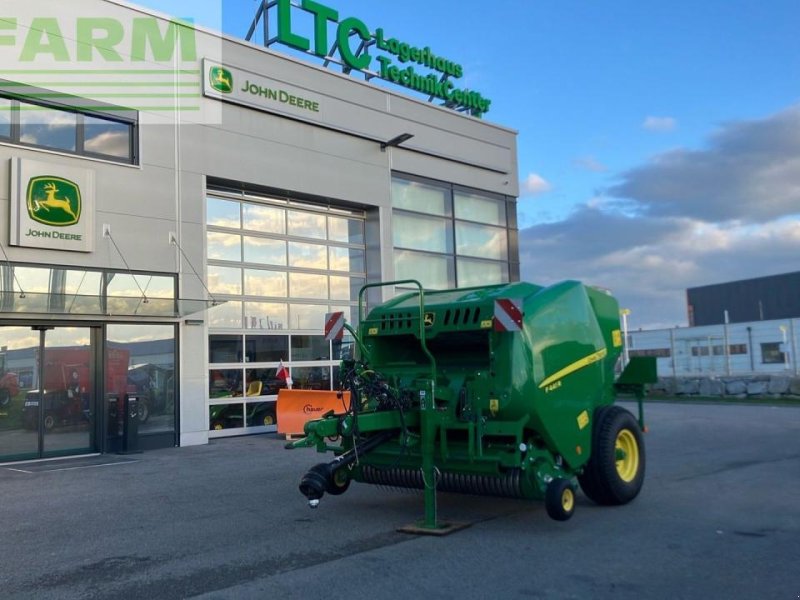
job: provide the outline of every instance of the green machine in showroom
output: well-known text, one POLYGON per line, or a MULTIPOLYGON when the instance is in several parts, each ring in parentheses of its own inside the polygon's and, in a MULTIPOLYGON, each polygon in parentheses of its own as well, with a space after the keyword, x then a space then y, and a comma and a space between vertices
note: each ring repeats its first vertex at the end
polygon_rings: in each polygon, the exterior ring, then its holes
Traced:
POLYGON ((424 490, 425 519, 402 530, 423 533, 446 533, 451 524, 438 521, 436 491, 543 500, 548 514, 556 520, 569 520, 575 509, 575 478, 586 496, 601 505, 622 505, 636 498, 642 486, 646 467, 641 403, 645 384, 655 380, 655 359, 632 359, 618 378, 617 373, 623 344, 618 303, 608 292, 569 280, 547 287, 522 282, 442 291, 425 291, 417 281, 404 281, 365 285, 360 291, 358 332, 345 322, 341 313, 328 314, 325 333, 330 339, 346 330, 355 337, 355 359, 343 361, 340 371, 341 389, 350 391, 349 406, 305 424, 304 436, 286 448, 311 447, 337 455, 333 461, 313 466, 300 482, 300 490, 315 508, 325 493, 339 495, 348 489, 351 481, 424 490), (385 284, 415 289, 380 305, 363 315, 366 291, 385 284), (621 387, 639 399, 639 417, 613 403, 621 387))

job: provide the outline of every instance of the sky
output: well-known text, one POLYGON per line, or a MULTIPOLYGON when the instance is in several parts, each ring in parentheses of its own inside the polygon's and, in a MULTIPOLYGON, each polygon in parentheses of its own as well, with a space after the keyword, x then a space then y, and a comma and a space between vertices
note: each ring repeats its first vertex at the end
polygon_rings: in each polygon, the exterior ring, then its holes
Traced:
MULTIPOLYGON (((587 0, 469 0, 381 2, 362 0, 323 0, 326 5, 413 44, 427 46, 464 64, 463 83, 493 100, 485 119, 518 130, 520 258, 522 279, 545 286, 569 278, 610 289, 623 307, 631 310, 629 325, 634 330, 687 325, 685 290, 690 287, 800 270, 800 35, 800 3, 795 0, 697 0, 591 2, 587 0)), ((256 0, 222 0, 222 4, 164 0, 140 0, 138 4, 187 17, 236 37, 244 37, 257 7, 256 0)))

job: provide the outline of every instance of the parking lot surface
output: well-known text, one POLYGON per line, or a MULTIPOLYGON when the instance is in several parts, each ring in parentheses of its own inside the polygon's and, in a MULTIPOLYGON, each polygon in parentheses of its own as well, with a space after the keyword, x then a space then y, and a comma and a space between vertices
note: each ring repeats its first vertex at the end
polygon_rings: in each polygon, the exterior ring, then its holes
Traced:
POLYGON ((394 530, 422 517, 421 494, 354 484, 344 496, 325 497, 317 510, 310 510, 296 487, 306 469, 325 458, 311 450, 285 451, 284 441, 274 434, 214 441, 207 446, 170 449, 125 456, 107 455, 88 458, 0 466, 3 530, 0 540, 0 597, 68 600, 86 598, 206 599, 249 598, 443 598, 797 599, 800 595, 800 408, 755 406, 648 403, 647 474, 642 494, 627 507, 598 507, 579 493, 575 516, 565 523, 552 521, 538 502, 439 494, 440 517, 472 523, 467 529, 442 538, 409 536, 394 530))

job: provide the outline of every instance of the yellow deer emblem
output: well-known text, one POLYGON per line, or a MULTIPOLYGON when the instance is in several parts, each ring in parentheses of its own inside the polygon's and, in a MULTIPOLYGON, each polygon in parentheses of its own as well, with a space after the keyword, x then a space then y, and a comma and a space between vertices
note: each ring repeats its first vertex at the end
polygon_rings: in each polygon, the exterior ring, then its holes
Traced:
POLYGON ((212 69, 211 73, 212 83, 212 87, 215 89, 226 93, 232 91, 233 87, 232 77, 229 71, 220 67, 212 69))
POLYGON ((48 212, 53 208, 57 208, 61 209, 71 216, 75 220, 79 219, 71 207, 69 200, 55 197, 59 190, 54 183, 49 183, 44 186, 46 197, 44 200, 37 198, 33 199, 33 208, 37 213, 41 208, 48 212))

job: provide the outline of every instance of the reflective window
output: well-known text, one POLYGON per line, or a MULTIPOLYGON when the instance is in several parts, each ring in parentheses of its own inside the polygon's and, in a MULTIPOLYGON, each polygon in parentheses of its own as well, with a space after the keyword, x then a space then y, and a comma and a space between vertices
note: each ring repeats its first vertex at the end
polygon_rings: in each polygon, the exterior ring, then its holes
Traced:
POLYGON ((364 238, 364 222, 360 220, 337 217, 328 217, 329 240, 336 242, 362 245, 365 243, 364 238))
POLYGON ((282 303, 254 302, 245 302, 245 329, 274 330, 283 330, 287 329, 287 305, 282 303))
POLYGON ((365 262, 365 253, 363 249, 334 247, 330 247, 330 270, 335 271, 343 271, 353 273, 362 273, 366 271, 365 262))
POLYGON ((353 278, 341 276, 330 276, 330 297, 334 300, 357 301, 359 292, 361 288, 367 281, 363 278, 353 278))
POLYGON ((209 327, 220 329, 239 329, 243 327, 242 312, 242 302, 230 300, 222 304, 208 309, 208 319, 209 327))
POLYGON ((212 431, 218 431, 226 429, 240 428, 244 427, 243 408, 243 404, 239 403, 233 404, 222 404, 209 406, 209 429, 212 431))
POLYGON ((75 152, 77 145, 77 114, 70 112, 32 105, 21 104, 19 108, 20 130, 20 139, 22 143, 60 150, 75 152))
POLYGON ((285 335, 247 335, 245 345, 247 362, 275 362, 289 359, 289 337, 285 335))
POLYGON ((456 254, 506 261, 508 253, 507 230, 503 228, 490 227, 471 223, 456 222, 456 254))
POLYGON ((154 276, 143 274, 136 275, 123 273, 112 273, 108 275, 107 288, 107 294, 109 298, 123 298, 140 299, 144 296, 148 299, 156 299, 160 298, 169 299, 174 298, 174 281, 172 277, 154 276))
POLYGON ((508 281, 509 231, 505 199, 462 190, 456 190, 454 185, 443 183, 423 184, 393 177, 392 197, 393 244, 395 248, 395 274, 397 279, 416 279, 426 287, 438 289, 450 287, 463 287, 508 281), (480 258, 481 262, 458 258, 458 269, 454 268, 456 257, 462 256, 480 258), (428 205, 425 200, 433 196, 443 198, 428 205))
POLYGON ((128 158, 131 154, 131 128, 128 124, 86 115, 83 117, 84 123, 84 138, 83 142, 84 150, 88 153, 111 156, 121 158, 128 158))
POLYGON ((242 258, 241 242, 241 236, 237 235, 217 232, 207 232, 207 256, 210 259, 240 262, 242 258))
POLYGON ((319 367, 295 367, 292 369, 293 389, 321 390, 331 390, 331 367, 329 366, 319 367))
POLYGON ((59 105, 47 105, 42 94, 40 105, 0 96, 0 137, 23 144, 86 156, 92 156, 131 164, 137 162, 135 152, 137 127, 135 111, 120 112, 117 107, 113 107, 114 115, 106 117, 93 112, 68 109, 59 105), (19 129, 13 128, 14 114, 18 115, 19 129), (132 121, 125 121, 121 115, 132 116, 132 121))
POLYGON ((269 368, 247 369, 247 375, 248 381, 259 381, 261 385, 261 396, 273 396, 277 394, 279 390, 287 387, 286 381, 277 377, 277 368, 273 367, 269 368))
POLYGON ((209 363, 224 363, 241 362, 242 358, 242 335, 209 335, 209 363))
POLYGON ((293 242, 289 242, 288 246, 289 252, 289 266, 311 269, 324 270, 328 268, 327 257, 327 246, 322 245, 293 242))
POLYGON ((216 198, 207 198, 207 225, 211 225, 220 227, 237 228, 241 228, 240 203, 216 198))
POLYGON ((287 212, 288 226, 288 235, 321 239, 326 239, 327 235, 326 226, 326 219, 325 215, 302 211, 290 210, 287 212))
POLYGON ((396 279, 400 280, 409 279, 418 280, 424 288, 439 289, 451 288, 455 286, 455 276, 453 258, 448 256, 425 254, 408 251, 395 251, 395 269, 396 279))
POLYGON ((325 315, 328 311, 328 305, 318 305, 292 304, 290 312, 292 329, 309 330, 314 330, 321 331, 324 327, 324 319, 325 315))
POLYGON ((287 274, 283 272, 255 269, 244 269, 245 290, 244 293, 249 296, 262 296, 283 297, 287 297, 287 274))
POLYGON ((268 265, 285 266, 287 263, 287 250, 285 241, 245 236, 244 241, 244 262, 268 265))
POLYGON ((505 202, 500 200, 485 197, 461 192, 454 192, 455 218, 493 225, 506 226, 506 217, 505 202))
POLYGON ((291 338, 291 359, 295 361, 330 360, 330 342, 326 341, 323 335, 293 335, 291 338))
MULTIPOLYGON (((119 372, 119 361, 125 362, 123 374, 125 381, 118 383, 119 388, 124 388, 124 393, 138 395, 139 434, 173 432, 176 428, 176 380, 175 375, 176 355, 175 326, 170 324, 160 325, 139 324, 109 324, 106 329, 106 379, 119 372)), ((109 389, 115 389, 112 381, 109 389)))
POLYGON ((409 181, 393 177, 392 184, 392 203, 394 208, 408 210, 428 214, 446 216, 451 216, 449 189, 432 185, 409 181))
POLYGON ((460 287, 466 287, 484 285, 488 285, 508 282, 508 268, 505 263, 475 260, 460 258, 457 261, 458 279, 460 287))
POLYGON ((286 230, 286 213, 285 209, 248 203, 243 204, 244 228, 262 233, 285 234, 286 230))
MULTIPOLYGON (((330 389, 331 369, 342 354, 342 344, 337 344, 338 356, 334 357, 322 333, 325 313, 343 311, 351 325, 357 325, 357 295, 366 278, 365 224, 363 212, 265 197, 260 202, 255 198, 208 198, 207 213, 207 286, 228 303, 208 310, 209 355, 226 365, 240 365, 210 392, 209 426, 213 431, 230 429, 233 436, 253 427, 260 431, 275 424, 275 394, 287 383, 277 377, 278 365, 282 362, 295 378, 294 388, 330 389), (254 399, 240 403, 228 399, 239 396, 254 399), (229 230, 240 228, 247 233, 235 233, 229 230), (309 360, 317 366, 309 369, 309 360), (243 356, 239 354, 243 339, 243 356)), ((351 352, 351 340, 344 347, 351 352)))
POLYGON ((240 396, 242 395, 243 386, 241 369, 211 369, 209 375, 209 393, 211 398, 218 398, 240 396))
POLYGON ((325 275, 321 275, 301 273, 289 273, 290 295, 295 298, 305 298, 328 299, 328 277, 325 275))
POLYGON ((429 251, 443 253, 452 253, 453 249, 451 221, 447 220, 395 212, 392 218, 393 238, 395 247, 429 251))
POLYGON ((11 100, 9 99, 0 97, 0 137, 5 137, 7 138, 11 136, 11 100))
POLYGON ((267 402, 251 403, 245 404, 246 418, 246 427, 260 427, 277 425, 276 412, 276 403, 272 401, 267 402))
POLYGON ((208 266, 208 279, 207 286, 212 293, 238 295, 242 295, 242 274, 241 269, 228 267, 208 266))

